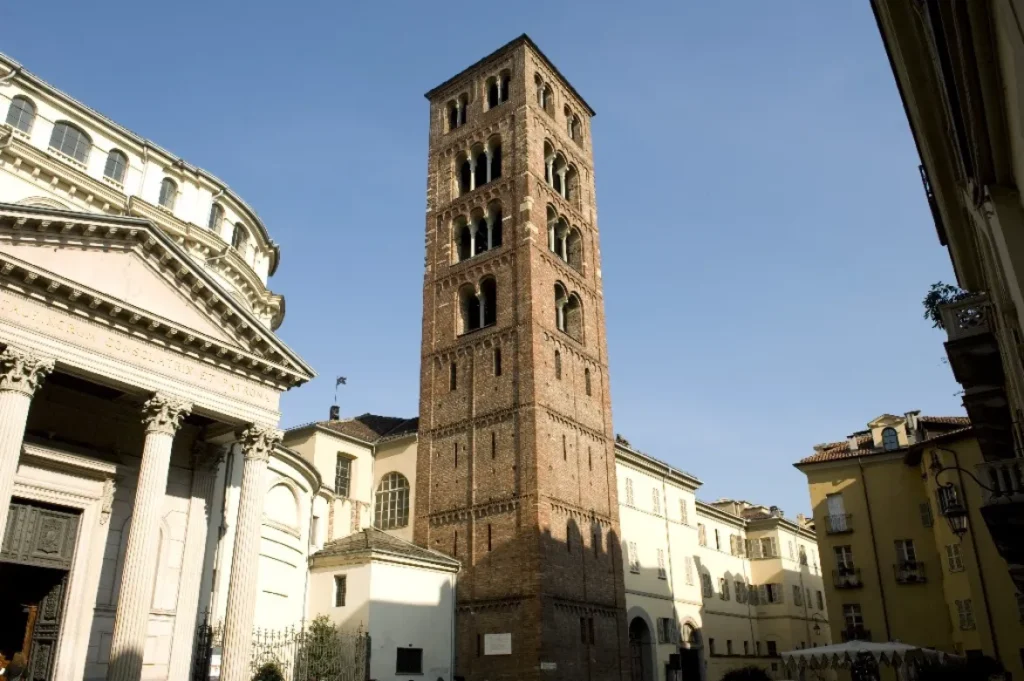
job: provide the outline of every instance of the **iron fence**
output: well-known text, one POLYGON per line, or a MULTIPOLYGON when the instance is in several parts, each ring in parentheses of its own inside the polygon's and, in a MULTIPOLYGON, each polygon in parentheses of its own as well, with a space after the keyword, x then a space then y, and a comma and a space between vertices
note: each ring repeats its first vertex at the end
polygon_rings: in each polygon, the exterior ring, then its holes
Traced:
MULTIPOLYGON (((360 628, 353 631, 342 629, 321 618, 305 623, 277 630, 257 629, 253 631, 250 661, 250 677, 256 681, 369 681, 369 634, 360 628)), ((220 677, 220 665, 223 649, 223 625, 204 623, 198 628, 191 681, 217 681, 220 677)))

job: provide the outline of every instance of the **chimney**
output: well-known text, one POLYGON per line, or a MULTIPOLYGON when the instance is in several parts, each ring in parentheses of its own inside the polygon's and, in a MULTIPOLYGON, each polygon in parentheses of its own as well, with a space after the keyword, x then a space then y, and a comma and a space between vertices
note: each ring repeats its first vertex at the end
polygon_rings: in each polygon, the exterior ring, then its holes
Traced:
POLYGON ((857 440, 857 435, 852 435, 848 437, 848 443, 849 447, 848 447, 850 451, 854 451, 858 449, 857 440))
POLYGON ((769 510, 771 517, 779 518, 783 517, 783 513, 781 509, 777 506, 772 505, 769 510))
POLYGON ((333 421, 340 419, 340 407, 337 405, 330 406, 329 419, 333 421))

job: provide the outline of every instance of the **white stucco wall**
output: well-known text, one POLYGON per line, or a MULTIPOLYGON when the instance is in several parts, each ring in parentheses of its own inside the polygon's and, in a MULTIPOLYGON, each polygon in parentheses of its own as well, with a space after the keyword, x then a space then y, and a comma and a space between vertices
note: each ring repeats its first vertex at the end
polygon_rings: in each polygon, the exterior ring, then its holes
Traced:
POLYGON ((370 615, 371 655, 370 678, 380 681, 407 680, 409 675, 400 676, 395 673, 396 649, 400 647, 423 648, 423 676, 430 681, 437 679, 451 681, 451 656, 453 648, 453 607, 455 575, 451 573, 386 563, 374 563, 372 567, 370 615))
POLYGON ((308 619, 312 619, 320 615, 327 615, 333 623, 348 630, 353 630, 360 627, 366 632, 370 622, 370 589, 371 572, 369 563, 334 567, 312 568, 310 573, 308 619), (347 595, 345 605, 340 607, 335 607, 335 583, 334 579, 336 575, 345 575, 347 595))

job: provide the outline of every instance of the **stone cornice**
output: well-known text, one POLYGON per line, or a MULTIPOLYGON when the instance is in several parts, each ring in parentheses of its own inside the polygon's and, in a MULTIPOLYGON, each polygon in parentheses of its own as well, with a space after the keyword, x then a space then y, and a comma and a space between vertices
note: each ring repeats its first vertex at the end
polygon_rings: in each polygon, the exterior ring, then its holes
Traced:
POLYGON ((459 423, 440 426, 427 430, 421 430, 424 443, 442 439, 474 429, 491 425, 513 418, 519 408, 514 406, 474 416, 467 420, 460 420, 459 423))
POLYGON ((500 599, 468 601, 460 600, 456 608, 457 612, 464 613, 469 613, 491 611, 511 610, 520 607, 528 597, 511 597, 500 599))
POLYGON ((436 362, 445 362, 460 357, 473 355, 477 351, 489 349, 497 345, 502 345, 512 342, 517 334, 516 328, 499 328, 495 326, 490 326, 456 337, 456 339, 445 346, 423 355, 424 360, 431 358, 436 362))
POLYGON ((484 276, 492 273, 499 268, 512 265, 515 261, 514 252, 500 247, 494 250, 495 257, 485 258, 482 254, 473 259, 465 261, 468 266, 463 268, 454 268, 448 273, 435 277, 433 284, 438 295, 443 295, 446 290, 456 289, 464 283, 474 283, 484 276))
POLYGON ((568 517, 572 517, 581 520, 591 522, 596 522, 604 527, 612 527, 614 523, 613 517, 599 513, 593 509, 586 509, 577 505, 550 497, 546 498, 553 511, 557 512, 568 517))
MULTIPOLYGON (((443 209, 433 209, 432 214, 443 224, 447 224, 459 216, 467 216, 475 209, 485 209, 489 203, 511 196, 513 185, 511 178, 503 177, 489 183, 482 185, 467 193, 452 199, 443 209)), ((503 204, 503 212, 508 215, 512 215, 514 207, 503 204)))
POLYGON ((431 526, 438 526, 471 519, 477 519, 499 514, 512 512, 518 509, 523 499, 526 499, 533 495, 525 495, 477 504, 468 507, 439 511, 428 515, 427 519, 431 526))
MULTIPOLYGON (((176 240, 182 247, 206 257, 228 252, 220 261, 226 279, 236 282, 240 291, 254 307, 264 308, 272 315, 278 315, 283 302, 281 295, 270 292, 249 265, 217 235, 194 224, 185 222, 136 196, 128 196, 109 184, 99 181, 59 157, 56 153, 38 149, 17 136, 12 136, 11 142, 2 150, 14 157, 10 165, 37 178, 45 175, 51 178, 50 185, 62 182, 67 185, 66 192, 73 201, 80 201, 89 206, 108 214, 140 216, 152 221, 176 240)), ((0 157, 0 166, 6 163, 0 157)))
POLYGON ((314 373, 257 320, 186 256, 176 251, 163 234, 156 237, 150 224, 138 220, 69 214, 0 204, 0 240, 6 237, 57 245, 74 242, 76 247, 92 244, 107 249, 133 250, 220 328, 224 329, 242 348, 207 335, 23 261, 11 255, 0 253, 0 286, 20 293, 46 305, 180 352, 201 358, 218 366, 263 382, 271 382, 285 389, 306 382, 314 373))
POLYGON ((668 464, 646 454, 627 448, 616 442, 615 450, 616 462, 655 476, 663 477, 688 490, 694 492, 703 484, 697 477, 673 467, 668 464))

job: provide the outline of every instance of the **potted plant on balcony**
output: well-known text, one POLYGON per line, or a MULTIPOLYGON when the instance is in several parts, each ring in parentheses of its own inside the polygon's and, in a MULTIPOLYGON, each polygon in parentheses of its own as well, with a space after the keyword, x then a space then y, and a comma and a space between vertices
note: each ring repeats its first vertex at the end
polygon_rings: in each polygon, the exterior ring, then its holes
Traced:
POLYGON ((922 302, 924 309, 924 318, 933 321, 933 328, 944 329, 944 324, 941 317, 940 308, 944 305, 961 301, 974 295, 955 286, 940 281, 932 285, 922 302))

